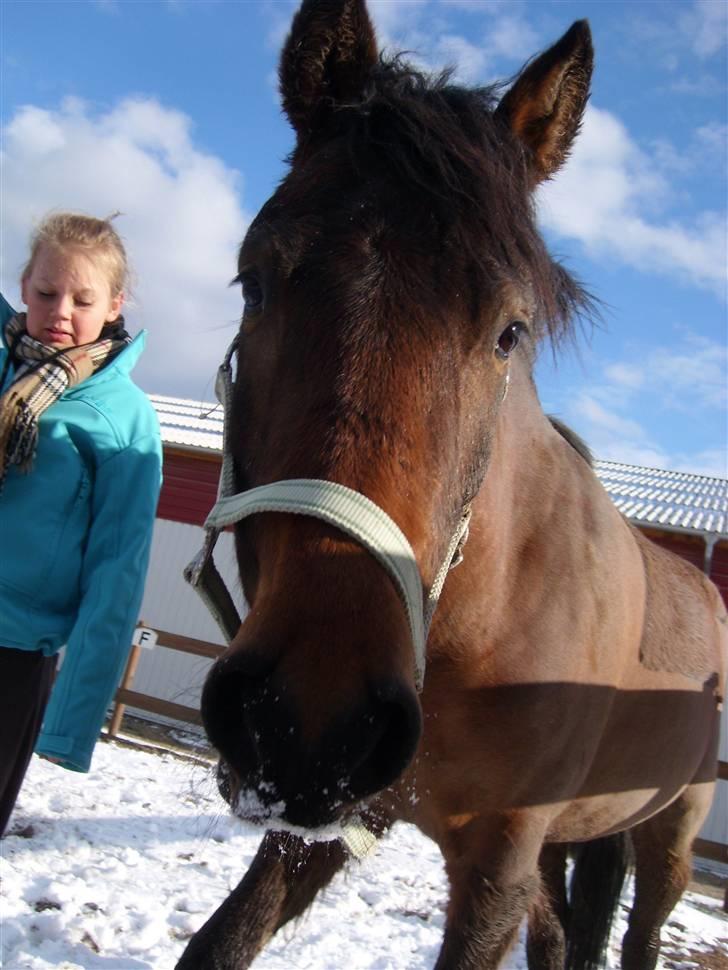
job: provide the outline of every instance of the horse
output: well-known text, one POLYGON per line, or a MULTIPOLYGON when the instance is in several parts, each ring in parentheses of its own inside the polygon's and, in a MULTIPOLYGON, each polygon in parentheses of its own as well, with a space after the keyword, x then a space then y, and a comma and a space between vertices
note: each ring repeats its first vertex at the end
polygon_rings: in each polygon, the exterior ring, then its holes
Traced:
POLYGON ((717 591, 700 571, 650 542, 617 512, 581 449, 542 411, 533 379, 534 356, 543 340, 559 346, 591 311, 587 292, 549 253, 534 220, 533 192, 560 169, 577 137, 589 95, 594 53, 587 21, 578 21, 550 48, 530 61, 508 87, 463 88, 448 73, 425 76, 400 56, 381 55, 364 0, 303 0, 282 51, 279 73, 282 104, 296 136, 287 174, 252 223, 240 248, 237 276, 244 304, 240 328, 226 360, 225 490, 209 521, 218 529, 233 524, 241 585, 250 608, 243 622, 228 620, 229 645, 206 678, 200 707, 206 731, 220 758, 220 788, 237 814, 267 826, 259 850, 239 886, 189 942, 177 970, 237 970, 248 967, 278 928, 300 916, 351 856, 352 838, 326 838, 332 826, 378 839, 397 819, 413 824, 440 846, 450 886, 438 970, 490 970, 502 965, 525 917, 531 970, 561 970, 576 932, 563 886, 567 847, 609 846, 628 832, 634 853, 634 901, 621 950, 622 970, 654 970, 662 924, 688 884, 693 840, 709 810, 716 774, 718 731, 726 673, 726 613, 717 591))

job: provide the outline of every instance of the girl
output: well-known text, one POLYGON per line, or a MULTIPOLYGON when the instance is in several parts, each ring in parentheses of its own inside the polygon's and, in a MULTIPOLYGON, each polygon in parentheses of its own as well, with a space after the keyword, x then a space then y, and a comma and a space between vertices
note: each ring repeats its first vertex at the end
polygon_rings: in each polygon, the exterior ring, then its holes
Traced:
POLYGON ((131 381, 130 372, 144 347, 145 333, 129 338, 120 315, 128 273, 124 246, 109 221, 65 213, 49 216, 35 233, 21 283, 26 312, 16 314, 0 295, 0 831, 5 829, 34 749, 65 767, 84 772, 89 769, 92 752, 126 660, 141 600, 161 476, 161 444, 157 417, 146 395, 131 381), (49 701, 58 651, 64 643, 67 649, 49 701))

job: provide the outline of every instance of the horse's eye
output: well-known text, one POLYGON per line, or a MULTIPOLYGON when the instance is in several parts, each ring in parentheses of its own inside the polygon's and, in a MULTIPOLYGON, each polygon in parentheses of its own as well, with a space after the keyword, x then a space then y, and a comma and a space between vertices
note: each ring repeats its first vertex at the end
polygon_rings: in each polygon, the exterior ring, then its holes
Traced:
POLYGON ((259 280, 255 275, 248 273, 240 275, 239 279, 242 289, 242 294, 246 311, 253 311, 260 308, 263 302, 263 290, 259 280))
POLYGON ((517 346, 519 342, 521 334, 524 328, 524 324, 518 321, 512 323, 503 331, 498 339, 495 350, 496 356, 503 360, 507 359, 517 346))

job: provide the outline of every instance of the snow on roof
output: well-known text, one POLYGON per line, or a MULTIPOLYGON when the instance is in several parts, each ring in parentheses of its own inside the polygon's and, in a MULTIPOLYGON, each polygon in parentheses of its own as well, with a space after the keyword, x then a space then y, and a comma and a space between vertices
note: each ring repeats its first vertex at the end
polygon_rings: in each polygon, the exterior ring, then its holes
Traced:
MULTIPOLYGON (((642 525, 666 528, 681 531, 728 536, 728 479, 664 470, 600 460, 595 460, 595 471, 618 509, 631 520, 642 525)), ((149 395, 160 420, 163 442, 167 445, 193 450, 220 452, 222 448, 223 422, 222 408, 218 403, 149 395)))
POLYGON ((595 471, 618 509, 631 520, 640 524, 722 535, 728 535, 728 479, 705 476, 691 473, 649 468, 608 461, 595 460, 595 471))
POLYGON ((201 402, 158 395, 148 395, 159 417, 163 444, 189 449, 201 449, 219 452, 222 450, 223 430, 223 413, 221 405, 216 402, 201 402))

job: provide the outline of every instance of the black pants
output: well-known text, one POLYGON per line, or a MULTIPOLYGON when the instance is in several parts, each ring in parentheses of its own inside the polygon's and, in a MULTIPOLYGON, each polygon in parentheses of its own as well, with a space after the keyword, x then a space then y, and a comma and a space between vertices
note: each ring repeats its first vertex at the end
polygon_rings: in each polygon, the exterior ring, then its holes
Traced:
POLYGON ((57 658, 44 656, 40 651, 29 651, 0 647, 0 836, 4 833, 19 792, 37 741, 53 681, 57 658))

